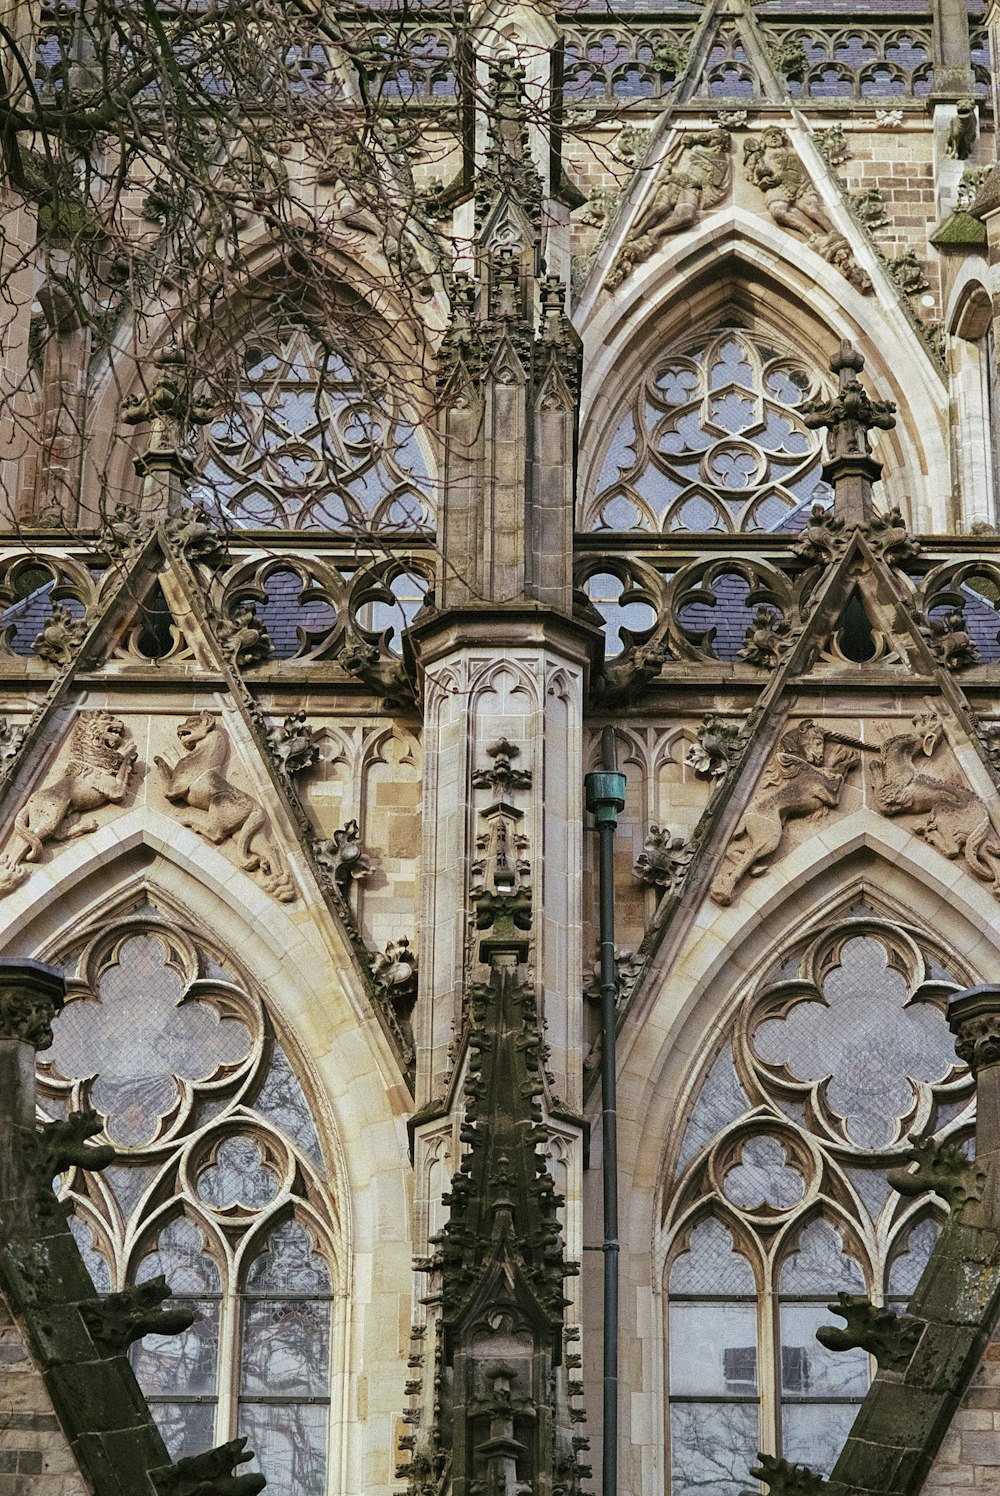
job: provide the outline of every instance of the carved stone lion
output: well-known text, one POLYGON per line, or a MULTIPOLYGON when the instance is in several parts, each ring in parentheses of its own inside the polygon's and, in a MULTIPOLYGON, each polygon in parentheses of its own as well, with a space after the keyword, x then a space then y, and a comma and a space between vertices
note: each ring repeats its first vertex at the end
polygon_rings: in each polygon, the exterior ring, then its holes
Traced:
POLYGON ((80 818, 82 813, 123 801, 138 752, 121 720, 107 711, 81 713, 71 733, 69 761, 52 783, 33 792, 15 818, 13 843, 0 857, 0 897, 22 882, 30 870, 26 865, 39 860, 45 842, 66 839, 96 830, 97 821, 80 818))
POLYGON ((166 797, 171 803, 188 806, 190 813, 180 816, 181 822, 217 846, 233 836, 240 864, 246 870, 259 872, 265 890, 280 901, 294 900, 295 892, 286 860, 274 841, 266 812, 247 794, 232 784, 225 775, 231 747, 227 733, 210 713, 204 712, 187 717, 177 728, 177 736, 185 754, 174 767, 159 755, 153 759, 163 778, 166 797))

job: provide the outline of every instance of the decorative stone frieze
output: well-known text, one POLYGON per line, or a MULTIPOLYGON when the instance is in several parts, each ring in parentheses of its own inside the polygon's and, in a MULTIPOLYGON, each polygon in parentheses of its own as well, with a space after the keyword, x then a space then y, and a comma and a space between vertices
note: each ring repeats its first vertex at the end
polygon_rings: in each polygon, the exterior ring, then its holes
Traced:
POLYGON ((704 211, 720 203, 729 188, 731 176, 730 152, 731 140, 728 130, 718 128, 707 131, 692 132, 683 138, 675 159, 662 167, 653 187, 650 199, 621 248, 605 280, 606 290, 615 290, 638 265, 649 258, 668 236, 689 229, 704 211))
POLYGON ((777 126, 769 126, 762 131, 751 134, 744 143, 743 164, 747 180, 760 188, 771 216, 779 226, 804 237, 813 249, 843 273, 857 289, 867 294, 873 290, 870 277, 856 261, 846 239, 835 227, 807 170, 785 131, 777 126))

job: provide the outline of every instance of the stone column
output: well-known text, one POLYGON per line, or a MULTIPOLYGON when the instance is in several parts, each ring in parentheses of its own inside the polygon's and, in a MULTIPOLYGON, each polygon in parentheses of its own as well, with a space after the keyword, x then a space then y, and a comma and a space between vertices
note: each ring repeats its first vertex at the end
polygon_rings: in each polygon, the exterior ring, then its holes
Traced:
POLYGON ((25 1183, 22 1170, 26 1139, 34 1140, 36 1131, 35 1110, 36 1093, 35 1072, 37 1050, 48 1048, 52 1041, 51 1021, 62 1006, 66 982, 59 971, 34 961, 0 961, 0 1225, 9 1228, 23 1207, 25 1183))
POLYGON ((985 1225, 1000 1226, 1000 985, 987 984, 965 990, 953 996, 948 1005, 948 1021, 955 1038, 955 1047, 959 1058, 968 1064, 975 1078, 977 1090, 976 1163, 987 1175, 981 1202, 985 1225))

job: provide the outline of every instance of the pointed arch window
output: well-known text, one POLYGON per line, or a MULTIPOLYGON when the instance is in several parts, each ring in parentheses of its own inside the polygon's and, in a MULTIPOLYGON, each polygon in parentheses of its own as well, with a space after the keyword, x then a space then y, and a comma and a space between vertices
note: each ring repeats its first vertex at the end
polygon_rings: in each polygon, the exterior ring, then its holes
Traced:
POLYGON ((971 978, 936 942, 857 905, 848 917, 795 943, 741 1006, 725 1042, 703 1078, 680 1136, 664 1231, 671 1496, 738 1496, 759 1449, 830 1473, 874 1371, 865 1352, 830 1352, 815 1339, 818 1326, 836 1322, 826 1306, 840 1292, 865 1295, 901 1311, 915 1287, 940 1229, 931 1197, 904 1199, 888 1186, 887 1171, 898 1163, 908 1136, 947 1136, 964 1144, 972 1135, 974 1102, 970 1074, 957 1060, 944 1013, 947 995, 971 978))
POLYGON ((229 413, 206 428, 201 469, 202 502, 217 511, 225 522, 239 528, 316 529, 352 532, 408 532, 425 530, 431 523, 431 469, 428 451, 418 425, 406 417, 397 398, 399 381, 368 361, 363 372, 347 347, 331 347, 302 319, 280 310, 243 340, 235 356, 236 390, 229 413))
POLYGON ((121 1150, 117 1161, 99 1175, 70 1170, 61 1180, 61 1192, 73 1208, 70 1224, 99 1291, 108 1293, 162 1274, 173 1291, 173 1301, 194 1311, 193 1327, 177 1337, 147 1336, 132 1347, 132 1365, 174 1459, 245 1433, 275 1496, 320 1496, 326 1487, 336 1286, 339 1278, 339 1219, 313 1109, 261 998, 224 953, 147 902, 60 952, 67 974, 67 1003, 54 1024, 54 1043, 38 1065, 41 1106, 50 1118, 90 1105, 102 1114, 104 1136, 121 1150))
POLYGON ((588 530, 705 531, 746 532, 800 529, 814 504, 829 504, 833 495, 821 476, 822 452, 821 434, 806 428, 800 413, 802 405, 826 387, 826 378, 770 333, 760 336, 736 327, 719 327, 710 337, 683 344, 655 362, 623 403, 604 442, 595 481, 584 511, 581 527, 588 530))

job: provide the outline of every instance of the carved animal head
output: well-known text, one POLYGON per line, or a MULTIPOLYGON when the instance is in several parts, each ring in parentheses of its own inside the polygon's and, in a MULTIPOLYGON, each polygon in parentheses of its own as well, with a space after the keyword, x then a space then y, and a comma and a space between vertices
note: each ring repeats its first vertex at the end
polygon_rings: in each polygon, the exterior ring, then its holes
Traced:
POLYGON ((216 730, 216 721, 212 714, 204 712, 191 715, 178 725, 176 732, 177 737, 185 751, 191 751, 212 732, 216 730))
POLYGON ((920 748, 925 756, 931 756, 941 736, 943 729, 941 721, 932 712, 913 716, 912 722, 914 729, 920 739, 920 748))
POLYGON ((781 741, 782 750, 802 758, 808 763, 818 765, 823 763, 825 738, 823 731, 810 719, 802 722, 795 728, 784 734, 781 741))
POLYGON ((127 734, 127 728, 121 719, 107 711, 81 712, 73 729, 71 740, 71 756, 74 763, 82 765, 118 769, 122 760, 122 747, 127 734))

